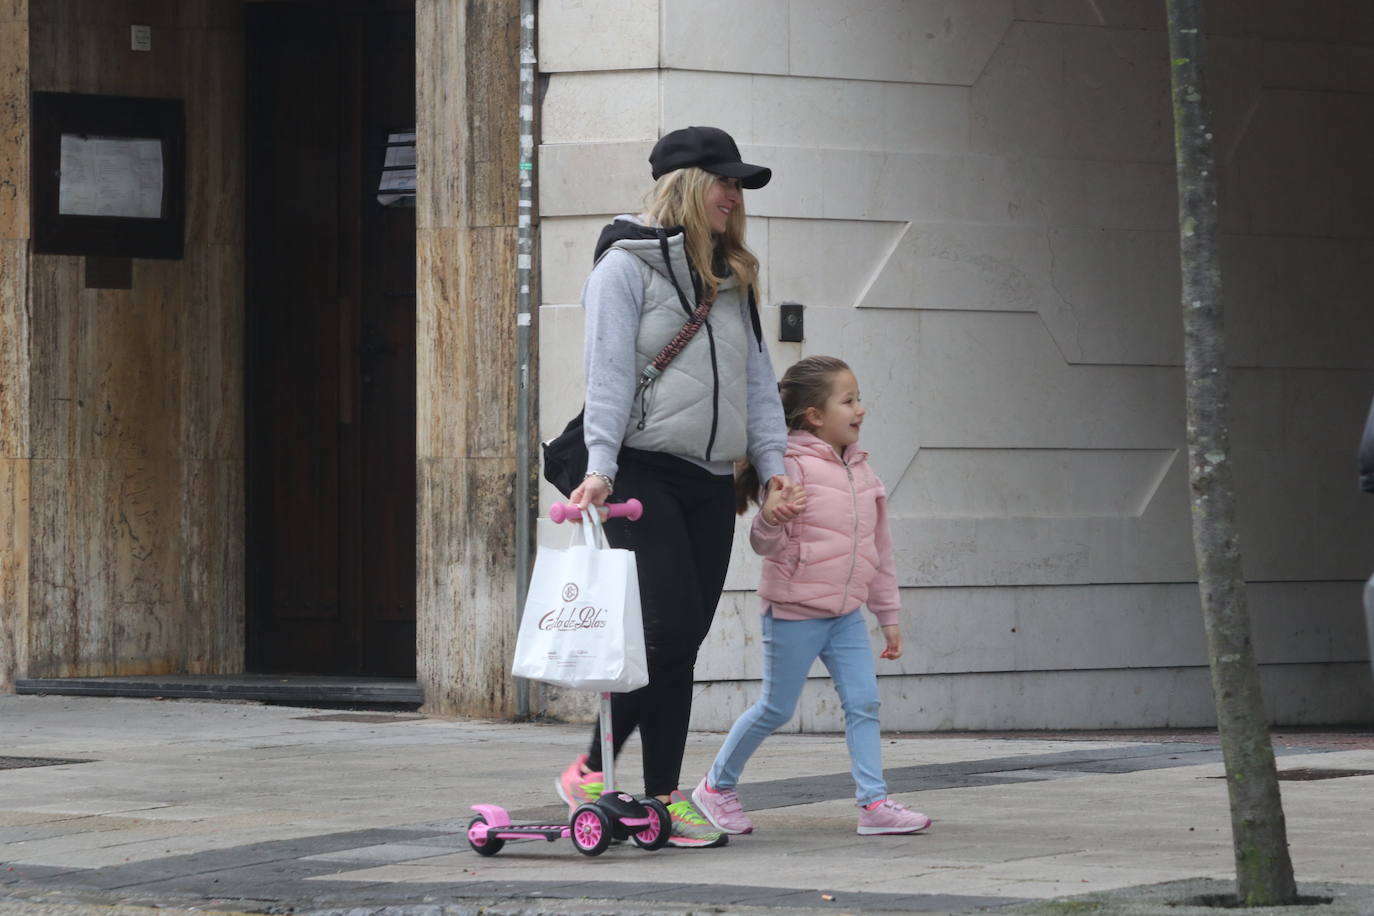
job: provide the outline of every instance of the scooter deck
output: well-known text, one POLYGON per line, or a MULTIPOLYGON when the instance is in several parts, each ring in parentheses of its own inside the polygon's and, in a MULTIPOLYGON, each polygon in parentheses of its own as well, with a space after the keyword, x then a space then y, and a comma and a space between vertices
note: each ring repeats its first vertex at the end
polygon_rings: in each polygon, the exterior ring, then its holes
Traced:
POLYGON ((480 841, 488 838, 505 840, 510 839, 543 838, 551 842, 571 836, 571 829, 568 824, 554 825, 530 824, 510 824, 501 826, 475 825, 469 830, 469 836, 480 841))

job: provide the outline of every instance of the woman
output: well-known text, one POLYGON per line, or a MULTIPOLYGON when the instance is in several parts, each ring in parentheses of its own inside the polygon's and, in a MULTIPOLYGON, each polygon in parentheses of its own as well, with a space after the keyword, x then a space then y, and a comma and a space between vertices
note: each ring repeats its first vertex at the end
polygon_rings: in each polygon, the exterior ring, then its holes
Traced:
MULTIPOLYGON (((587 387, 584 427, 589 472, 569 498, 582 507, 604 505, 609 497, 640 499, 646 511, 638 522, 610 521, 605 527, 610 544, 636 552, 650 683, 637 691, 614 695, 612 715, 616 754, 635 727, 641 734, 646 792, 667 804, 671 819, 670 845, 689 847, 719 846, 727 842, 678 788, 691 708, 694 665, 721 594, 734 535, 734 462, 747 458, 772 488, 786 485, 782 459, 788 438, 771 362, 763 341, 756 308, 757 259, 745 248, 743 190, 763 187, 771 177, 770 169, 742 162, 733 138, 719 128, 690 127, 665 134, 648 157, 656 183, 646 214, 619 217, 603 230, 583 293, 587 387), (659 373, 644 371, 680 333, 700 304, 710 302, 709 316, 659 373)), ((559 794, 571 807, 598 798, 603 790, 599 741, 595 728, 588 753, 577 758, 557 780, 559 794)))

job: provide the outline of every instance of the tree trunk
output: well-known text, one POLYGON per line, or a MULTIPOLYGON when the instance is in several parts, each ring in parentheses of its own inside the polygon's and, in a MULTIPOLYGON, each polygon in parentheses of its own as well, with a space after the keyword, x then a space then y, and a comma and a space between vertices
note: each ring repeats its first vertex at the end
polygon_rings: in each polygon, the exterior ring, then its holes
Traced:
POLYGON ((1235 484, 1226 419, 1229 397, 1224 352, 1216 190, 1211 127, 1207 116, 1204 77, 1203 0, 1167 0, 1178 191, 1184 325, 1188 446, 1194 543, 1214 695, 1229 793, 1239 901, 1246 906, 1283 905, 1297 901, 1271 742, 1252 643, 1235 510, 1235 484))

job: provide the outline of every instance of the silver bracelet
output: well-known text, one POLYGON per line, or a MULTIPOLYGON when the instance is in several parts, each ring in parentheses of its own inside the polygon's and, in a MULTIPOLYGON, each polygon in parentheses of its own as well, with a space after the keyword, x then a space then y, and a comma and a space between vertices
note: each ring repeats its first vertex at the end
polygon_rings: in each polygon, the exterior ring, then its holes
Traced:
POLYGON ((598 478, 606 484, 607 490, 607 495, 613 495, 613 481, 609 476, 603 473, 595 471, 588 471, 584 476, 584 480, 594 477, 598 478))

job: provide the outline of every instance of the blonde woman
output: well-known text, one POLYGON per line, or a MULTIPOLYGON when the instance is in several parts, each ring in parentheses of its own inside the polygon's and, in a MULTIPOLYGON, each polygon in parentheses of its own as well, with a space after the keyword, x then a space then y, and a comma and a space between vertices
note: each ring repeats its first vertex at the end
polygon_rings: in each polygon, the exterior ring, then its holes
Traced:
MULTIPOLYGON (((645 792, 666 803, 672 820, 670 845, 689 847, 723 846, 728 837, 705 820, 678 786, 691 708, 694 665, 723 588, 735 526, 734 464, 746 458, 773 489, 787 486, 782 462, 788 438, 773 370, 755 307, 758 262, 745 245, 744 190, 763 187, 772 176, 768 168, 743 162, 732 137, 716 127, 688 127, 665 134, 648 157, 656 183, 645 214, 617 217, 601 234, 583 294, 587 393, 583 427, 589 470, 569 498, 583 508, 634 497, 644 503, 644 517, 631 525, 616 519, 605 524, 610 543, 636 552, 650 683, 635 692, 613 695, 615 753, 637 727, 644 757, 645 792), (706 317, 682 345, 683 328, 708 303, 706 317), (676 339, 671 360, 663 365, 662 353, 676 339)), ((572 807, 599 798, 603 788, 599 741, 595 731, 587 753, 579 756, 556 781, 560 797, 572 807)))

